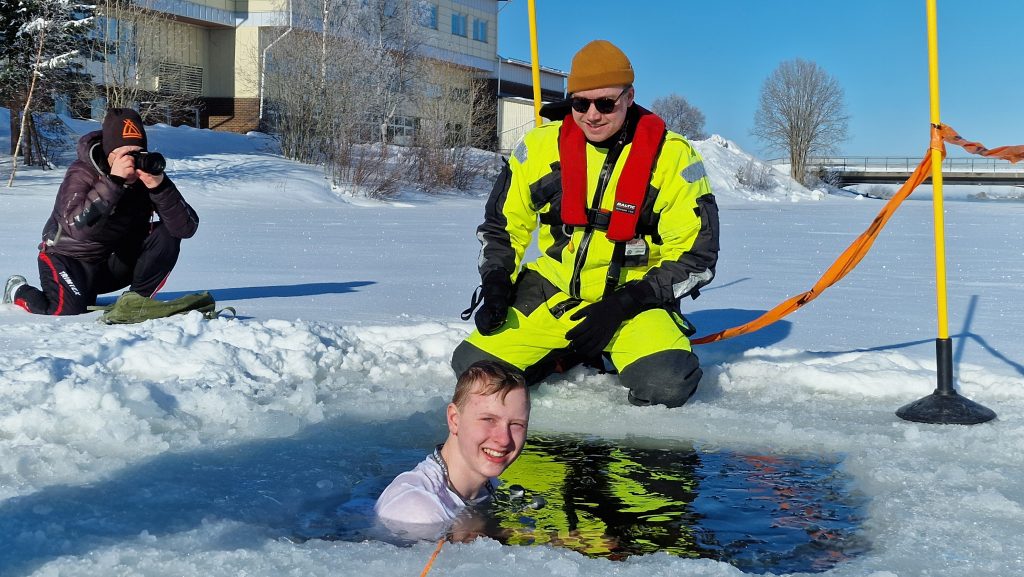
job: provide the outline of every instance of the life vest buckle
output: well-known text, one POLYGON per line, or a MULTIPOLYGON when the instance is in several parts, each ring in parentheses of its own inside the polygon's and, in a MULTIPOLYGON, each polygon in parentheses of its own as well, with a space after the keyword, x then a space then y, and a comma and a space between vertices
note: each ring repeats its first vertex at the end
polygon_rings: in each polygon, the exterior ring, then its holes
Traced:
POLYGON ((587 209, 587 221, 589 226, 597 230, 605 231, 607 230, 611 220, 612 212, 604 209, 587 209))

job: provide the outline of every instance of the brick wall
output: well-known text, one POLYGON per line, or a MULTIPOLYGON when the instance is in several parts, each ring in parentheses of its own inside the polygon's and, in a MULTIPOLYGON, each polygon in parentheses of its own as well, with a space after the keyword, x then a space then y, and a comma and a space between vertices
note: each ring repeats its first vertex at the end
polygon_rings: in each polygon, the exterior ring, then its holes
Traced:
POLYGON ((201 114, 202 127, 216 130, 242 133, 258 130, 259 101, 255 98, 204 98, 201 114))

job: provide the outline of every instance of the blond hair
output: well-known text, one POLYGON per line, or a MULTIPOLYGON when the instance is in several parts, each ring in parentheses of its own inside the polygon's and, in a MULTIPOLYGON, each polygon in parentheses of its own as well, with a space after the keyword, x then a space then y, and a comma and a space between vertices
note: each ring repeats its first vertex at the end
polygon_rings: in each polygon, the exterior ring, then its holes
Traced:
POLYGON ((523 388, 530 395, 522 372, 509 365, 495 361, 484 360, 473 363, 459 376, 451 402, 461 410, 465 406, 470 394, 474 393, 487 396, 499 393, 503 402, 509 392, 518 388, 523 388), (474 385, 479 384, 479 390, 474 391, 474 385))

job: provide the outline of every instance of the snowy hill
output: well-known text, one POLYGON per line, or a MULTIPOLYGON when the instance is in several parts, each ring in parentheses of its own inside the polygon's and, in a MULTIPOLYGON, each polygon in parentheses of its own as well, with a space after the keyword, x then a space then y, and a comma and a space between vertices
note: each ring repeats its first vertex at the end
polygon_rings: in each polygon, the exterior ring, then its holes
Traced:
MULTIPOLYGON (((281 538, 347 507, 363 510, 395 473, 419 460, 444 434, 442 411, 453 385, 447 358, 472 325, 457 320, 476 284, 477 226, 487 191, 429 196, 408 191, 396 202, 373 202, 332 192, 319 169, 283 160, 266 137, 157 126, 149 129, 152 146, 170 157, 168 172, 201 216, 200 232, 186 243, 163 298, 207 288, 239 318, 204 321, 196 315, 115 327, 97 324, 95 314, 72 318, 33 317, 12 306, 0 307, 0 536, 0 574, 17 576, 200 575, 358 575, 366 577, 419 574, 434 545, 400 547, 376 541, 289 541, 281 538)), ((893 411, 935 388, 935 302, 930 203, 909 201, 898 213, 859 268, 808 307, 759 333, 696 348, 706 371, 692 403, 678 409, 631 407, 614 377, 580 369, 554 376, 535 390, 531 432, 587 434, 610 440, 638 437, 773 454, 836 456, 868 504, 862 530, 870 550, 826 570, 828 577, 1003 576, 1021 572, 1024 525, 1024 353, 1016 323, 1024 293, 1019 231, 1024 204, 961 203, 948 204, 950 320, 957 385, 965 395, 997 411, 997 421, 973 427, 923 425, 899 421, 893 411)), ((751 158, 727 140, 715 137, 696 144, 705 158, 722 210, 722 253, 716 281, 684 310, 702 335, 737 324, 804 290, 870 222, 881 203, 823 196, 780 177, 768 192, 744 191, 734 176, 751 158)), ((431 575, 742 575, 727 563, 657 554, 614 563, 554 547, 508 547, 485 539, 444 546, 431 575)), ((35 276, 36 242, 64 172, 20 168, 14 188, 0 188, 0 274, 35 276)), ((0 148, 9 141, 5 112, 0 112, 0 148)), ((73 122, 78 134, 96 123, 73 122)))
POLYGON ((781 201, 820 200, 823 196, 822 191, 810 191, 789 176, 773 169, 763 161, 744 151, 734 142, 713 134, 709 139, 693 143, 704 159, 713 188, 718 199, 733 199, 755 201, 781 201), (756 177, 763 173, 761 178, 765 181, 760 188, 740 182, 738 175, 744 172, 752 173, 756 177))

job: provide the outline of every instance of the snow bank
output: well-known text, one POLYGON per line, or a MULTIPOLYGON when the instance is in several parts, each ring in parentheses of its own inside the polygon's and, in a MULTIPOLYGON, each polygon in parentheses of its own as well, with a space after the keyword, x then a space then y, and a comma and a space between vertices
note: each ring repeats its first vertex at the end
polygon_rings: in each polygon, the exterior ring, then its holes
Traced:
MULTIPOLYGON (((200 234, 186 242, 167 295, 211 288, 221 304, 237 307, 240 318, 204 321, 196 314, 127 326, 100 326, 93 315, 67 319, 32 317, 13 307, 0 307, 0 537, 0 573, 15 575, 354 575, 380 577, 421 572, 433 544, 403 548, 378 542, 284 541, 281 537, 348 504, 364 504, 404 465, 416 462, 444 433, 442 412, 454 381, 447 358, 472 325, 455 321, 476 284, 474 228, 482 215, 484 190, 462 198, 403 197, 403 204, 345 202, 329 189, 320 172, 268 153, 264 138, 158 126, 151 130, 155 148, 172 155, 169 173, 201 214, 200 234)), ((681 409, 631 407, 614 377, 578 369, 548 379, 535 393, 532 430, 594 435, 609 439, 650 437, 753 452, 836 456, 870 503, 863 527, 872 550, 825 573, 828 577, 997 576, 1020 574, 1024 568, 1024 364, 1017 323, 1023 293, 1018 204, 948 203, 950 313, 957 385, 966 396, 998 411, 997 421, 973 427, 924 425, 899 421, 893 411, 934 389, 934 306, 930 205, 910 202, 897 214, 858 269, 807 308, 760 333, 698 348, 706 374, 694 400, 681 409)), ((747 202, 815 199, 815 195, 781 178, 762 198, 728 180, 749 158, 723 138, 698 143, 722 203, 722 253, 716 280, 698 301, 683 303, 702 334, 736 324, 809 287, 828 263, 871 221, 879 206, 873 201, 747 202)), ((740 575, 728 564, 655 555, 609 563, 552 547, 506 547, 482 540, 444 546, 432 575, 740 575)), ((13 189, 4 189, 0 270, 34 276, 36 242, 62 174, 25 169, 13 189)))

